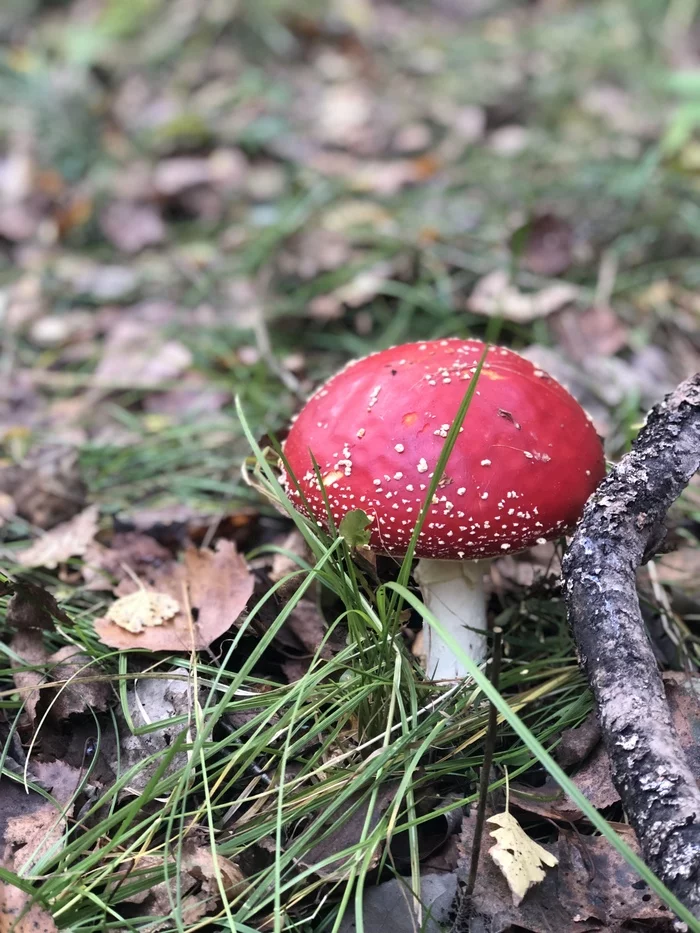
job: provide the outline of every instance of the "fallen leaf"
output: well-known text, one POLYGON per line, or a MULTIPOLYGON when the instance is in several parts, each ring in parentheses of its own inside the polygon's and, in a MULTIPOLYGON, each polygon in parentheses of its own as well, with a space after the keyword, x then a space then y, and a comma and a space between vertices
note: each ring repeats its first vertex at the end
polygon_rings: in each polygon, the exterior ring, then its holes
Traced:
POLYGON ((0 881, 0 933, 58 933, 58 929, 50 915, 37 903, 32 904, 29 896, 19 888, 5 881, 0 881))
POLYGON ((84 507, 87 489, 81 475, 78 452, 75 447, 63 444, 47 444, 31 449, 19 463, 0 468, 0 490, 13 498, 18 514, 37 527, 44 529, 49 529, 71 518, 84 507))
POLYGON ((522 266, 537 275, 548 277, 560 276, 571 264, 573 247, 573 229, 568 222, 551 213, 544 213, 533 217, 515 232, 511 238, 511 249, 522 266))
POLYGON ((108 205, 100 214, 100 226, 105 237, 120 251, 129 254, 135 254, 148 247, 160 245, 166 238, 166 229, 162 217, 154 205, 117 201, 108 205))
MULTIPOLYGON (((183 730, 187 728, 187 720, 191 712, 193 698, 189 673, 183 667, 173 670, 170 679, 142 677, 127 691, 127 702, 130 718, 137 730, 149 727, 148 731, 134 732, 119 712, 119 747, 114 749, 112 758, 109 762, 113 772, 118 777, 133 769, 125 789, 127 793, 140 794, 161 763, 160 759, 172 745, 183 730), (153 756, 153 760, 145 761, 153 756)), ((178 751, 169 762, 163 778, 175 773, 187 763, 187 751, 178 751)))
POLYGON ((17 561, 25 567, 41 567, 52 569, 76 556, 82 556, 98 531, 99 508, 93 504, 68 521, 62 523, 47 531, 28 548, 19 552, 16 556, 17 561))
POLYGON ((486 821, 500 827, 489 833, 498 843, 489 849, 489 854, 505 876, 512 893, 513 905, 517 907, 522 901, 529 889, 538 884, 545 878, 545 872, 542 866, 555 867, 558 863, 558 859, 528 836, 510 813, 506 812, 490 816, 486 821))
POLYGON ((126 577, 140 579, 155 567, 161 567, 172 562, 171 552, 157 541, 152 536, 135 532, 120 532, 113 534, 109 548, 93 540, 85 552, 82 571, 86 590, 112 590, 126 577))
POLYGON ((142 589, 118 599, 108 609, 105 619, 109 621, 131 633, 141 633, 145 628, 161 625, 171 620, 180 610, 180 604, 174 599, 166 594, 146 590, 142 589))
POLYGON ((7 608, 6 620, 9 628, 17 631, 36 630, 51 630, 55 619, 67 625, 71 624, 70 618, 61 610, 52 594, 35 584, 25 581, 19 581, 7 584, 4 588, 4 593, 10 592, 14 594, 7 608))
MULTIPOLYGON (((187 651, 204 649, 232 626, 244 608, 253 591, 254 580, 244 558, 238 554, 234 543, 222 540, 217 543, 216 550, 188 548, 185 553, 183 563, 154 569, 144 582, 155 593, 171 597, 183 608, 162 624, 155 627, 147 627, 138 632, 127 631, 106 617, 95 620, 95 630, 99 638, 108 646, 125 650, 129 648, 143 648, 153 651, 187 651), (184 610, 187 605, 191 610, 191 615, 184 610)), ((118 589, 120 595, 126 596, 141 588, 133 580, 123 580, 118 589)))
POLYGON ((10 647, 19 660, 11 658, 10 662, 13 670, 13 680, 21 699, 24 703, 24 713, 33 729, 37 714, 37 707, 41 699, 41 691, 37 688, 46 680, 44 671, 49 653, 45 649, 41 632, 35 629, 29 629, 16 633, 10 643, 10 647), (28 670, 23 668, 40 668, 37 670, 28 670))
POLYGON ((108 334, 104 344, 102 357, 94 373, 94 383, 99 387, 108 388, 129 386, 134 389, 153 388, 178 378, 192 364, 192 354, 183 344, 175 340, 166 340, 156 328, 144 322, 135 320, 124 320, 117 323, 108 334))
POLYGON ((190 875, 203 883, 202 894, 208 898, 220 899, 216 873, 217 867, 221 876, 223 889, 227 897, 231 900, 244 893, 248 886, 244 875, 239 866, 232 860, 213 852, 208 844, 204 845, 195 838, 196 835, 206 836, 203 832, 186 838, 182 848, 181 865, 190 875))
POLYGON ((72 715, 85 713, 91 710, 106 711, 111 695, 110 685, 104 680, 91 679, 101 674, 101 670, 93 663, 91 658, 74 645, 70 644, 63 647, 49 656, 47 660, 50 680, 64 682, 57 692, 55 700, 51 703, 50 712, 53 719, 61 721, 66 720, 72 715), (80 682, 72 682, 78 677, 80 682))
MULTIPOLYGON (((594 919, 611 926, 621 923, 660 921, 672 922, 668 911, 638 875, 611 846, 604 837, 586 836, 570 831, 560 830, 558 846, 559 864, 558 873, 558 897, 564 909, 572 916, 589 920, 594 919)), ((627 824, 612 824, 616 832, 639 857, 640 851, 635 834, 627 824)))
MULTIPOLYGON (((342 879, 347 877, 351 869, 351 861, 346 858, 335 859, 322 866, 317 864, 335 854, 358 844, 366 832, 370 834, 395 797, 398 783, 392 781, 381 785, 368 823, 368 801, 357 794, 350 795, 347 799, 344 811, 336 811, 331 818, 324 820, 322 815, 316 820, 315 825, 319 837, 324 836, 321 840, 306 851, 300 861, 310 867, 315 867, 315 872, 327 879, 342 879)), ((371 857, 370 869, 378 863, 381 848, 379 845, 371 857)))
POLYGON ((577 299, 580 291, 576 287, 567 283, 555 283, 533 293, 524 293, 511 283, 508 273, 504 270, 495 270, 479 280, 467 301, 467 309, 474 313, 491 317, 502 317, 512 322, 527 323, 549 316, 577 299))
POLYGON ((586 309, 565 309, 552 318, 552 327, 560 344, 573 360, 583 360, 592 354, 604 356, 612 356, 627 346, 629 335, 628 329, 620 320, 612 309, 606 305, 593 305, 586 309))

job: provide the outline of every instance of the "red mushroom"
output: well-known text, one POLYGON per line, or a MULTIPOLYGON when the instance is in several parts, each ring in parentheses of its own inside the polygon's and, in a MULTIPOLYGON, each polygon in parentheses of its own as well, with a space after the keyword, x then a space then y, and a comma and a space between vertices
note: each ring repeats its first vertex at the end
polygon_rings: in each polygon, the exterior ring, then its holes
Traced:
MULTIPOLYGON (((560 383, 508 348, 490 347, 475 392, 418 539, 416 576, 426 605, 477 662, 485 657, 486 612, 482 586, 485 559, 518 551, 561 535, 576 523, 585 502, 605 474, 602 445, 585 412, 560 383)), ((313 466, 316 460, 336 526, 348 511, 362 509, 371 517, 371 546, 377 551, 401 558, 406 552, 445 439, 485 348, 478 340, 446 339, 397 346, 348 364, 313 395, 294 422, 285 444, 286 460, 320 526, 327 523, 326 505, 313 466)), ((464 677, 467 671, 431 629, 427 634, 426 671, 439 678, 464 677)), ((296 507, 304 511, 299 489, 286 477, 286 490, 296 507)))

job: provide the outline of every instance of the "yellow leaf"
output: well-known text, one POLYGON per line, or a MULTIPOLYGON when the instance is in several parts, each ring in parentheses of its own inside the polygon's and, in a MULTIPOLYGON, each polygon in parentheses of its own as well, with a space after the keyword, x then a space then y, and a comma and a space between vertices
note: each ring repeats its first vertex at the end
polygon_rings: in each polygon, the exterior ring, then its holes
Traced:
POLYGON ((496 839, 497 844, 488 851, 490 855, 505 877, 511 891, 514 906, 519 906, 529 889, 543 880, 545 876, 543 864, 552 868, 558 864, 558 859, 541 846, 528 837, 515 818, 508 811, 489 817, 487 821, 501 827, 489 834, 496 839))
POLYGON ((108 620, 128 631, 134 633, 138 633, 149 627, 158 626, 172 619, 178 612, 180 608, 179 603, 173 598, 166 594, 142 589, 136 592, 120 598, 113 603, 106 614, 108 620))

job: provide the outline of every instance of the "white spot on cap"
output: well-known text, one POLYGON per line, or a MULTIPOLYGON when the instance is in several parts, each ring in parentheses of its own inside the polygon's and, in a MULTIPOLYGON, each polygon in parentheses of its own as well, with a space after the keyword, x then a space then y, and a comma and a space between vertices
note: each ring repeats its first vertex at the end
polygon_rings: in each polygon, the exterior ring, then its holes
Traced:
POLYGON ((403 473, 399 471, 394 474, 394 479, 399 480, 403 477, 403 473))
POLYGON ((356 437, 360 438, 364 437, 365 433, 365 428, 360 428, 357 432, 356 437))
POLYGON ((463 495, 466 491, 466 487, 462 486, 457 489, 457 493, 460 495, 463 495))
POLYGON ((397 443, 394 448, 396 451, 400 453, 404 451, 405 449, 404 445, 400 443, 397 443))
POLYGON ((507 550, 511 548, 510 544, 505 543, 500 545, 502 550, 507 550))
POLYGON ((418 472, 423 473, 428 470, 428 466, 425 458, 421 458, 417 466, 418 472))
POLYGON ((484 500, 488 499, 488 492, 485 492, 481 494, 480 498, 484 500))
POLYGON ((491 465, 491 460, 489 459, 484 459, 482 460, 481 461, 481 465, 485 467, 491 465))

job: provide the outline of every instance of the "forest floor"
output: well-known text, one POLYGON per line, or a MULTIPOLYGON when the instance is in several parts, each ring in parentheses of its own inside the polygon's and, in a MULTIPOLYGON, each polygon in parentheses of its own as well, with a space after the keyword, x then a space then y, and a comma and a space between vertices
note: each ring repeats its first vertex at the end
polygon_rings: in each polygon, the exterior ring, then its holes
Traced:
MULTIPOLYGON (((349 359, 407 340, 469 335, 510 345, 561 380, 588 410, 613 462, 628 450, 648 408, 700 366, 700 29, 695 2, 408 0, 6 0, 0 11, 0 469, 0 902, 21 930, 344 931, 412 930, 410 888, 422 903, 421 922, 446 924, 474 829, 461 812, 476 799, 489 705, 478 686, 452 691, 423 679, 408 650, 421 614, 374 598, 393 567, 352 563, 346 544, 329 545, 281 510, 266 451, 316 384, 349 359), (152 623, 145 632, 128 630, 135 608, 152 623)), ((560 860, 519 906, 484 849, 476 900, 483 930, 671 930, 670 911, 551 780, 529 737, 552 749, 599 813, 634 847, 589 714, 592 708, 567 627, 557 575, 560 544, 494 562, 489 609, 504 634, 500 695, 522 721, 498 725, 490 806, 509 807, 527 832, 560 860)), ((700 609, 700 486, 692 483, 673 511, 667 552, 639 573, 640 594, 685 749, 699 775, 697 674, 700 609)))

